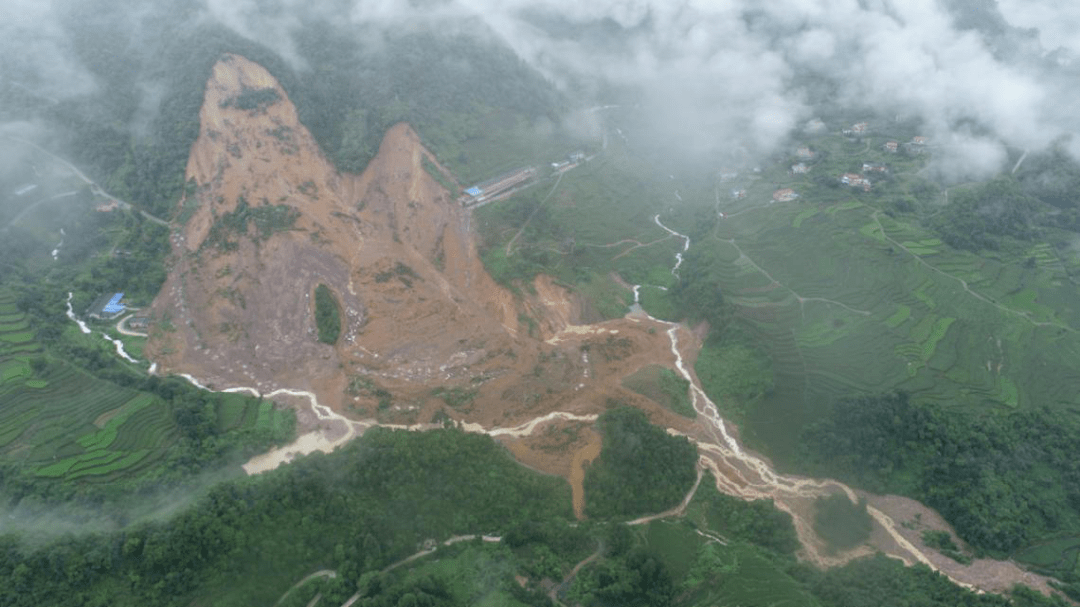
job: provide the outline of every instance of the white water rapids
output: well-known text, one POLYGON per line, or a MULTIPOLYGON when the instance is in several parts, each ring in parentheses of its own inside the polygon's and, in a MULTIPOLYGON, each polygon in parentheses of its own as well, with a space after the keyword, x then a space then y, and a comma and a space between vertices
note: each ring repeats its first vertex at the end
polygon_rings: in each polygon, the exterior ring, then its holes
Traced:
POLYGON ((67 317, 77 324, 81 332, 85 334, 90 334, 91 331, 85 322, 77 318, 74 314, 71 302, 73 297, 73 293, 69 291, 66 303, 66 313, 67 317))

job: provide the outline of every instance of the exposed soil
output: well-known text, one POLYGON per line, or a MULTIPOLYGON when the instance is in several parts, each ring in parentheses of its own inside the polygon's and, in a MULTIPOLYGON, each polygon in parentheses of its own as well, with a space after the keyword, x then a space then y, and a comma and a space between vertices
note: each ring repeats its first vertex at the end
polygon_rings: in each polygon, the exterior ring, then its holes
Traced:
POLYGON ((905 539, 924 553, 937 569, 955 579, 963 579, 975 588, 992 592, 1008 592, 1016 583, 1021 583, 1046 594, 1052 594, 1047 578, 1025 570, 1013 561, 1000 561, 989 559, 976 559, 969 565, 964 565, 926 546, 921 537, 922 532, 928 530, 947 531, 958 546, 965 546, 950 525, 935 511, 912 499, 894 495, 876 496, 867 494, 868 502, 898 523, 896 529, 905 539))
POLYGON ((570 480, 577 516, 584 514, 583 466, 598 455, 600 440, 589 424, 615 400, 645 409, 652 421, 697 441, 703 465, 716 475, 719 490, 748 499, 768 498, 793 515, 805 558, 822 566, 835 565, 878 549, 909 562, 924 561, 961 582, 996 590, 1020 581, 1045 590, 1045 583, 1008 562, 962 567, 926 548, 899 525, 921 510, 924 525, 940 519, 927 507, 889 497, 869 496, 878 524, 868 546, 839 555, 829 555, 811 529, 813 498, 830 490, 853 491, 837 483, 777 475, 766 459, 741 447, 734 429, 705 405, 692 367, 703 333, 657 321, 642 314, 586 325, 594 314, 572 293, 543 275, 532 285, 535 295, 516 296, 490 279, 476 252, 469 214, 423 167, 423 160, 436 161, 406 124, 389 129, 377 155, 361 175, 338 174, 300 122, 284 91, 265 69, 241 57, 228 56, 215 66, 200 115, 201 130, 190 156, 186 176, 196 184, 192 199, 180 201, 173 236, 168 279, 153 305, 146 354, 163 372, 188 373, 216 390, 244 386, 264 395, 280 389, 309 392, 318 399, 295 398, 302 438, 296 444, 249 463, 253 471, 270 469, 298 453, 330 449, 375 424, 414 429, 434 428, 447 416, 470 431, 485 431, 503 441, 523 464, 570 480), (621 386, 624 377, 652 364, 684 369, 692 380, 698 419, 686 419, 621 386), (249 224, 246 233, 221 234, 222 218, 237 209, 242 200, 249 207, 286 204, 299 213, 292 227, 263 237, 249 224), (331 288, 343 311, 341 339, 333 346, 317 342, 312 296, 318 283, 331 288), (239 94, 254 89, 274 89, 279 100, 247 110, 236 107, 239 94))

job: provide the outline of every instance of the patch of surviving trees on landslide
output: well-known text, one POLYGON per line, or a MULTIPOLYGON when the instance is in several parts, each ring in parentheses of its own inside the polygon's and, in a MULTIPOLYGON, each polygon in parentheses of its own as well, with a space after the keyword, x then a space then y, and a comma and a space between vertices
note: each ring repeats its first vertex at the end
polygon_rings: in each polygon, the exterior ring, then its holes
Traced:
POLYGON ((341 317, 339 305, 336 297, 327 285, 320 283, 315 290, 315 319, 319 342, 326 344, 333 345, 337 343, 341 330, 341 317))

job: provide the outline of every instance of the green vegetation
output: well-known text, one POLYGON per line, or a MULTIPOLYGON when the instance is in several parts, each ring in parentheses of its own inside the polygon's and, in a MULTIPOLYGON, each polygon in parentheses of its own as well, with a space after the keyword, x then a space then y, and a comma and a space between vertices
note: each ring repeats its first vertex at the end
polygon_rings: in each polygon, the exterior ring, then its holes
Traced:
POLYGON ((938 510, 954 525, 960 537, 976 549, 999 555, 1010 554, 1043 536, 1080 531, 1080 487, 1074 479, 1080 478, 1080 463, 1066 455, 1080 426, 1072 415, 1047 409, 1023 410, 978 418, 959 418, 938 407, 913 403, 907 394, 857 397, 837 402, 829 416, 809 427, 801 442, 802 469, 811 474, 834 477, 880 493, 899 493, 913 497, 938 510))
POLYGON ((738 419, 745 419, 746 412, 774 386, 770 360, 761 352, 737 341, 713 338, 707 341, 699 352, 695 365, 695 371, 706 394, 728 414, 733 415, 738 419))
POLYGON ((586 502, 586 513, 591 517, 623 517, 660 512, 677 505, 695 481, 696 448, 684 437, 669 436, 662 428, 651 425, 642 411, 624 406, 619 406, 604 413, 596 422, 604 439, 600 457, 591 464, 586 473, 584 483, 586 502))
POLYGON ((686 511, 686 519, 700 529, 730 540, 749 543, 786 557, 793 557, 800 545, 790 514, 777 509, 771 500, 747 501, 721 493, 716 488, 716 480, 710 471, 704 477, 686 511))
POLYGON ((457 386, 447 388, 443 387, 435 388, 432 392, 432 396, 439 398, 452 408, 461 412, 467 412, 471 410, 472 402, 479 393, 479 389, 473 389, 457 386))
POLYGON ((973 251, 1001 249, 1003 238, 1030 241, 1038 234, 1031 224, 1039 202, 1023 193, 1019 183, 1006 175, 981 185, 957 190, 941 214, 934 219, 933 227, 945 243, 955 248, 973 251))
POLYGON ((766 502, 749 503, 717 493, 711 475, 706 475, 683 520, 655 521, 641 528, 609 523, 573 523, 569 506, 569 487, 560 479, 536 474, 517 464, 489 437, 450 430, 417 433, 376 429, 332 454, 308 456, 273 472, 219 484, 169 521, 144 521, 120 531, 57 537, 31 546, 0 535, 0 574, 8 583, 0 587, 0 599, 7 605, 75 604, 234 605, 308 605, 319 593, 327 604, 342 604, 357 594, 359 604, 377 606, 433 604, 454 607, 473 605, 551 606, 543 580, 560 580, 597 548, 600 556, 555 592, 562 600, 585 605, 699 606, 729 604, 757 607, 788 605, 835 607, 888 604, 1047 607, 1063 604, 1021 588, 1010 599, 996 595, 976 595, 922 566, 909 568, 879 555, 822 572, 797 562, 792 555, 797 545, 789 517, 766 502), (431 542, 438 544, 456 534, 489 533, 503 538, 500 542, 464 541, 436 548, 435 554, 390 568, 431 542), (303 583, 296 583, 314 572, 329 572, 303 583), (55 562, 74 564, 58 572, 55 562))
POLYGON ((224 100, 220 103, 220 107, 225 108, 234 108, 242 110, 255 112, 264 111, 267 106, 272 105, 281 100, 280 96, 275 89, 269 88, 249 89, 245 88, 241 93, 229 99, 224 100))
POLYGON ((409 266, 399 261, 397 261, 393 268, 377 272, 374 277, 377 283, 384 283, 396 277, 405 287, 412 287, 413 281, 420 280, 424 280, 409 266))
MULTIPOLYGON (((817 153, 810 177, 787 176, 785 160, 735 184, 749 193, 739 201, 722 200, 713 175, 689 176, 615 138, 596 160, 478 212, 485 262, 500 282, 523 289, 537 272, 548 272, 586 298, 595 317, 622 316, 631 296, 611 275, 643 287, 644 309, 664 318, 708 321, 713 332, 696 365, 704 383, 722 405, 733 401, 746 431, 775 461, 918 497, 938 508, 976 549, 1008 554, 1065 579, 1076 575, 1079 476, 1073 462, 1080 389, 1080 310, 1075 305, 1080 256, 1075 252, 1077 165, 1061 150, 1033 154, 1016 176, 944 190, 923 178, 924 158, 880 151, 885 138, 908 139, 919 127, 907 121, 855 144, 828 134, 805 137, 817 153), (890 169, 866 194, 838 187, 835 176, 864 162, 888 162, 890 169), (670 270, 683 243, 652 222, 655 214, 693 240, 678 278, 670 270), (913 402, 874 397, 829 409, 846 395, 908 390, 913 402), (795 186, 802 196, 795 204, 769 204, 771 189, 795 186), (668 175, 677 172, 684 205, 673 206, 668 175), (802 433, 801 462, 788 447, 802 433)), ((669 505, 692 475, 692 452, 632 420, 605 420, 605 452, 587 480, 593 521, 568 530, 564 486, 520 471, 494 447, 457 449, 473 438, 371 438, 372 452, 352 445, 337 457, 316 456, 270 476, 224 485, 171 523, 148 523, 114 535, 67 537, 35 551, 3 538, 0 602, 18 604, 273 604, 291 581, 321 567, 335 567, 340 576, 306 585, 288 600, 298 604, 321 592, 340 605, 358 586, 368 604, 545 604, 536 580, 561 578, 602 536, 603 558, 583 569, 570 594, 585 604, 1006 605, 1003 597, 972 595, 927 570, 873 557, 822 574, 796 565, 786 555, 780 517, 765 506, 698 506, 691 525, 658 522, 623 538, 601 519, 626 504, 642 512, 669 505), (375 572, 431 537, 507 529, 529 540, 446 549, 434 560, 380 575, 375 572), (695 530, 725 533, 728 546, 695 534, 695 530), (530 587, 521 590, 510 572, 528 574, 530 587), (619 483, 650 503, 626 500, 619 483)), ((109 2, 91 1, 67 11, 63 25, 72 38, 71 50, 101 86, 83 99, 42 105, 8 86, 5 109, 16 119, 60 125, 69 131, 75 161, 113 193, 160 216, 187 217, 193 207, 178 208, 206 78, 224 52, 237 52, 265 66, 278 78, 328 156, 342 169, 362 170, 389 124, 407 119, 456 176, 470 183, 511 167, 546 161, 579 144, 558 125, 564 102, 552 86, 503 47, 468 36, 420 29, 380 36, 381 53, 370 52, 360 35, 311 18, 295 26, 297 63, 319 68, 296 73, 283 59, 221 26, 206 25, 190 2, 147 8, 138 35, 159 45, 140 59, 128 52, 138 42, 109 2), (154 120, 132 138, 146 82, 164 91, 154 120)), ((162 285, 169 232, 133 213, 79 215, 57 206, 42 209, 62 219, 4 233, 0 282, 13 291, 0 305, 0 488, 30 505, 77 496, 97 505, 99 486, 127 495, 150 482, 174 483, 288 436, 288 417, 263 400, 201 393, 177 380, 150 378, 115 357, 96 335, 82 336, 62 317, 68 288, 77 312, 103 290, 125 291, 133 302, 148 303, 162 285), (80 263, 50 265, 49 253, 61 224, 69 228, 62 255, 80 263)), ((249 232, 254 243, 292 226, 292 208, 240 202, 214 232, 214 247, 228 250, 249 232)), ((271 89, 254 89, 225 103, 251 112, 280 100, 271 89)), ((532 25, 575 36, 590 27, 532 14, 532 25)), ((616 360, 627 350, 615 340, 595 345, 598 356, 616 360)), ((87 208, 96 200, 81 183, 70 208, 87 208)), ((1052 603, 1019 591, 1011 600, 1019 606, 1052 603)), ((408 287, 417 276, 394 268, 389 276, 408 287)), ((468 390, 438 395, 468 407, 468 390)), ((377 387, 357 384, 355 391, 384 400, 377 387)))
POLYGON ((264 241, 277 232, 291 230, 300 214, 299 210, 294 207, 282 204, 271 205, 264 199, 262 206, 249 207, 245 197, 239 196, 235 210, 223 214, 215 221, 200 248, 211 247, 223 251, 236 251, 239 247, 239 241, 232 238, 248 234, 249 226, 254 228, 253 240, 257 243, 264 241))
POLYGON ((352 376, 349 381, 346 391, 347 395, 355 397, 362 397, 373 398, 377 400, 379 410, 385 410, 389 408, 392 402, 392 394, 378 385, 369 378, 361 376, 352 376))
MULTIPOLYGON (((113 347, 96 333, 82 335, 64 315, 64 297, 44 284, 15 283, 0 295, 0 350, 0 474, 0 491, 12 495, 16 504, 22 499, 52 503, 72 499, 115 500, 136 490, 163 482, 184 483, 194 474, 233 465, 255 453, 293 437, 293 412, 268 408, 264 423, 256 424, 257 399, 235 395, 210 395, 181 380, 148 377, 143 369, 117 359, 113 347), (226 425, 216 423, 222 418, 232 418, 226 425)), ((54 269, 58 273, 77 271, 79 267, 54 269)), ((98 267, 93 257, 83 262, 92 268, 98 267)), ((134 234, 140 231, 139 224, 129 224, 134 234)))
MULTIPOLYGON (((106 597, 111 604, 185 605, 206 602, 222 605, 273 604, 303 573, 331 567, 345 583, 341 588, 347 598, 364 578, 366 593, 389 593, 399 584, 420 585, 406 570, 386 578, 376 572, 416 551, 425 538, 445 539, 455 534, 514 529, 569 520, 569 488, 564 481, 532 473, 517 465, 491 438, 454 431, 390 432, 375 429, 331 457, 309 457, 286 468, 254 478, 225 482, 169 522, 145 522, 120 532, 59 538, 35 549, 21 544, 11 536, 0 537, 0 576, 9 581, 0 588, 0 601, 6 605, 89 604, 88 596, 106 597), (51 564, 59 560, 82 564, 57 574, 51 564)), ((554 533, 546 532, 556 574, 569 568, 567 561, 581 553, 573 532, 563 524, 554 533)), ((512 581, 512 569, 496 565, 503 548, 492 551, 487 553, 496 579, 512 581)), ((535 541, 518 534, 517 550, 526 555, 535 541)), ((433 576, 457 585, 446 570, 433 576)))
POLYGON ((1066 605, 1061 599, 1049 599, 1030 589, 1019 586, 1015 587, 1010 597, 994 594, 975 594, 954 584, 943 575, 921 565, 908 568, 896 560, 879 554, 872 557, 857 560, 844 567, 831 569, 818 577, 811 586, 816 597, 825 605, 916 605, 930 607, 950 607, 960 605, 975 607, 1031 607, 1043 605, 1066 605))
POLYGON ((624 605, 628 607, 663 607, 672 604, 676 590, 670 574, 661 561, 649 551, 638 549, 621 558, 604 560, 599 564, 581 571, 576 579, 570 596, 576 601, 588 606, 611 605, 624 605))
POLYGON ((335 296, 325 284, 320 283, 315 290, 315 318, 319 341, 326 344, 333 345, 337 343, 341 330, 341 317, 339 305, 335 296))
POLYGON ((461 188, 455 183, 425 154, 422 159, 422 165, 425 171, 443 187, 446 189, 451 196, 455 196, 460 192, 461 188))
POLYGON ((963 553, 959 546, 954 542, 950 533, 942 530, 927 530, 922 532, 921 537, 925 544, 937 550, 943 554, 962 564, 970 564, 972 560, 970 557, 963 553))
MULTIPOLYGON (((1030 197, 1043 181, 1021 171, 993 182, 943 189, 920 176, 928 155, 886 153, 880 147, 887 139, 908 140, 919 127, 898 124, 856 146, 831 133, 806 137, 817 153, 810 177, 790 176, 783 161, 731 186, 746 189, 746 199, 726 200, 714 177, 675 171, 684 203, 671 207, 668 173, 662 160, 611 138, 608 148, 589 164, 565 174, 557 188, 543 187, 477 211, 484 236, 484 262, 504 284, 525 285, 539 271, 558 277, 599 308, 611 291, 593 288, 615 271, 627 283, 640 285, 645 310, 667 319, 708 320, 712 331, 695 364, 706 392, 742 426, 743 436, 781 466, 828 475, 838 466, 809 467, 793 448, 806 427, 831 414, 831 404, 849 396, 889 390, 906 390, 919 407, 940 412, 939 453, 979 453, 967 444, 969 420, 1004 428, 1011 413, 1032 413, 1048 407, 1051 418, 1073 429, 1080 390, 1080 313, 1074 304, 1080 264, 1068 218, 1030 197), (836 175, 854 170, 864 162, 885 163, 891 169, 865 194, 837 186, 836 175), (677 280, 670 271, 682 243, 652 222, 658 212, 663 223, 692 238, 677 280), (767 203, 778 183, 798 188, 801 200, 790 204, 767 203)), ((1032 444, 1046 466, 1030 463, 1022 444, 999 449, 992 465, 968 476, 975 492, 953 489, 963 474, 945 475, 922 446, 926 432, 891 451, 876 446, 870 458, 889 484, 854 480, 869 490, 903 490, 943 511, 965 541, 983 550, 1015 550, 1060 532, 1073 534, 1075 516, 1065 497, 1072 469, 1048 450, 1032 444), (1044 479, 1044 483, 1023 482, 1004 471, 1015 468, 1044 479), (922 452, 914 461, 882 461, 890 453, 922 452), (975 505, 976 499, 1009 503, 998 508, 975 505)), ((1059 158, 1037 169, 1072 175, 1075 167, 1059 158)), ((603 305, 605 316, 622 314, 629 295, 624 290, 621 302, 603 305)), ((1056 201, 1069 211, 1075 201, 1060 190, 1056 201)), ((821 441, 825 454, 841 454, 844 447, 829 448, 821 441)))
POLYGON ((844 493, 838 493, 818 498, 815 502, 814 532, 826 542, 832 551, 847 550, 857 546, 869 538, 873 523, 866 506, 865 500, 861 500, 857 503, 852 503, 844 493))
POLYGON ((692 419, 696 417, 697 413, 693 408, 689 394, 689 382, 678 375, 671 369, 657 365, 650 365, 639 370, 623 379, 623 386, 648 398, 674 412, 692 419))

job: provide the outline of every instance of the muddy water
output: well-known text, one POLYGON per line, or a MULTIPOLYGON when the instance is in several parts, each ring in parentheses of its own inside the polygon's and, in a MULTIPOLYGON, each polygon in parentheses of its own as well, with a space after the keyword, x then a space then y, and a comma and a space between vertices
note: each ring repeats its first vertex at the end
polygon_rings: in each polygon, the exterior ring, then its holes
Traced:
MULTIPOLYGON (((685 327, 653 318, 635 305, 630 313, 666 326, 676 369, 683 378, 689 381, 693 406, 697 412, 701 434, 692 438, 698 446, 702 464, 713 472, 719 491, 747 499, 771 498, 777 507, 792 515, 795 528, 803 547, 802 556, 822 566, 834 566, 870 553, 866 546, 840 555, 826 554, 826 548, 811 529, 812 499, 830 492, 842 491, 854 502, 860 496, 850 487, 830 479, 818 480, 778 474, 766 460, 743 449, 685 362, 680 350, 680 335, 685 327)), ((1011 561, 976 560, 969 566, 962 566, 923 546, 921 541, 910 540, 901 533, 900 522, 878 507, 884 501, 876 496, 870 496, 872 504, 866 509, 877 524, 871 539, 875 548, 910 565, 919 562, 945 575, 956 584, 971 589, 1005 591, 1016 583, 1025 583, 1049 594, 1047 579, 1025 571, 1011 561)), ((653 219, 660 227, 685 240, 684 251, 689 248, 690 238, 664 227, 657 216, 653 219)), ((937 514, 914 500, 905 500, 921 512, 937 514)), ((682 254, 677 254, 673 274, 682 262, 682 254)), ((635 303, 641 286, 634 286, 635 303)))

